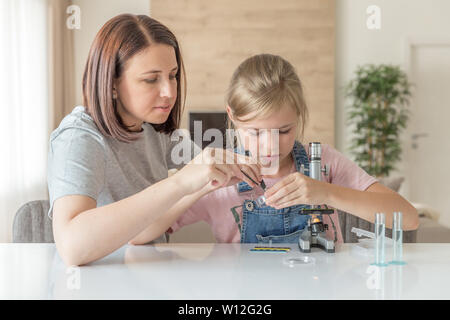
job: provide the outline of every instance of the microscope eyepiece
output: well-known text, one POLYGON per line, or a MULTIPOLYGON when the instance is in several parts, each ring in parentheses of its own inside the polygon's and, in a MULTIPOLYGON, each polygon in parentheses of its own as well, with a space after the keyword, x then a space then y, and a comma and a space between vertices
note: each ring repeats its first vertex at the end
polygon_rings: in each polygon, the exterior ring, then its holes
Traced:
POLYGON ((321 159, 321 143, 319 142, 312 142, 310 143, 309 144, 309 155, 311 159, 313 159, 317 160, 321 159))

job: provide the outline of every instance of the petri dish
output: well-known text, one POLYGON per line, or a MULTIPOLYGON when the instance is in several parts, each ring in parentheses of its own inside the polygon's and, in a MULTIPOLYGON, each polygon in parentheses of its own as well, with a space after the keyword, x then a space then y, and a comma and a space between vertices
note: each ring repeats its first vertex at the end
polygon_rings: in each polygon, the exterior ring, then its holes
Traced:
POLYGON ((315 258, 307 255, 292 255, 284 258, 283 261, 284 264, 289 267, 303 266, 307 265, 311 265, 315 264, 315 258))

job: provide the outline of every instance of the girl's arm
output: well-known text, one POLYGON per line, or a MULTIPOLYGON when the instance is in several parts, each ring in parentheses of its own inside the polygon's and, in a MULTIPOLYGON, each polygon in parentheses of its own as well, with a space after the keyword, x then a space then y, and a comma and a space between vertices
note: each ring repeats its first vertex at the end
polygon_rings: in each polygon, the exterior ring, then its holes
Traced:
MULTIPOLYGON (((164 234, 178 219, 185 212, 195 203, 201 198, 207 194, 219 188, 218 186, 214 187, 209 184, 199 191, 184 197, 180 200, 167 212, 154 222, 151 224, 129 242, 131 244, 135 245, 146 244, 164 234)), ((247 174, 250 174, 253 179, 261 180, 261 178, 258 165, 242 165, 242 164, 235 167, 246 171, 247 174)), ((231 178, 225 186, 230 186, 242 181, 245 181, 253 187, 256 187, 248 178, 243 175, 239 175, 237 171, 235 177, 231 178)), ((236 156, 235 154, 225 150, 226 154, 222 157, 236 156)), ((247 157, 242 157, 242 160, 248 160, 247 157)), ((233 159, 228 162, 233 164, 233 159)))
POLYGON ((297 172, 291 174, 268 190, 266 191, 265 195, 267 199, 266 203, 278 209, 294 205, 302 204, 317 205, 325 204, 338 209, 352 214, 373 223, 375 219, 375 213, 385 213, 386 217, 386 227, 392 228, 392 220, 393 212, 401 211, 403 215, 403 230, 414 230, 418 228, 419 222, 417 210, 405 199, 397 193, 379 183, 372 184, 369 188, 364 191, 355 190, 326 182, 315 180, 297 172))
POLYGON ((370 222, 374 223, 375 219, 375 213, 385 213, 386 219, 386 228, 392 228, 393 212, 402 212, 403 220, 403 230, 414 230, 418 228, 419 224, 419 220, 417 210, 405 199, 401 195, 379 183, 374 183, 369 188, 364 191, 360 191, 331 184, 328 187, 328 199, 327 204, 340 210, 350 213, 370 222))
MULTIPOLYGON (((208 185, 199 191, 190 195, 184 197, 180 200, 165 214, 160 217, 160 218, 150 225, 133 239, 128 243, 135 245, 147 244, 160 236, 164 233, 177 221, 179 217, 183 214, 193 205, 204 196, 209 193, 219 188, 210 186, 212 185, 208 185)), ((243 180, 233 177, 228 183, 225 187, 237 184, 243 180)))

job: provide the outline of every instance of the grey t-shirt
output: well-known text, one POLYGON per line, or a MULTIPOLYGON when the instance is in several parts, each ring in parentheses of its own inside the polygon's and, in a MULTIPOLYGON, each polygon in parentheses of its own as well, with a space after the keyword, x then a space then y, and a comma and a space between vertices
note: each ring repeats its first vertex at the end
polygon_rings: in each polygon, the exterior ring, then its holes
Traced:
MULTIPOLYGON (((86 195, 96 200, 98 207, 112 203, 128 197, 137 193, 157 182, 168 177, 168 170, 182 167, 184 163, 176 164, 171 159, 171 150, 178 142, 172 141, 168 134, 158 133, 151 124, 145 123, 141 126, 144 128, 142 138, 130 143, 125 143, 101 134, 93 120, 85 111, 84 106, 76 106, 73 111, 62 120, 58 128, 51 133, 48 157, 48 185, 50 200, 49 218, 52 218, 53 203, 56 199, 68 195, 86 195)), ((184 143, 190 143, 192 156, 199 152, 199 148, 190 140, 185 139, 184 143)), ((165 241, 164 235, 159 239, 154 242, 165 241)))

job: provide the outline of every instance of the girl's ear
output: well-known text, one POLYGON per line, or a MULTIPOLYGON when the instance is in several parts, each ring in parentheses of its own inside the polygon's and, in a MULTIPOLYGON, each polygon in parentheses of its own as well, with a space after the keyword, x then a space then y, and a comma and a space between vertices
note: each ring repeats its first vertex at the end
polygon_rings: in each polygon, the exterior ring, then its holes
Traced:
POLYGON ((230 106, 228 104, 226 107, 226 111, 229 118, 232 122, 234 122, 233 113, 230 106))
POLYGON ((302 135, 301 137, 300 123, 298 122, 295 128, 296 134, 296 139, 301 142, 304 142, 302 141, 303 139, 302 135))
POLYGON ((235 127, 232 109, 231 108, 228 104, 226 107, 226 111, 229 119, 231 122, 230 124, 229 122, 229 128, 233 129, 235 133, 237 133, 237 135, 232 135, 231 140, 232 138, 232 144, 234 149, 236 147, 240 148, 241 146, 239 134, 238 132, 235 131, 235 127))

